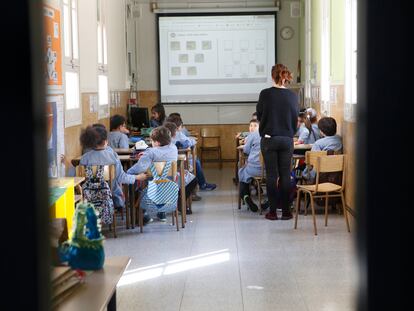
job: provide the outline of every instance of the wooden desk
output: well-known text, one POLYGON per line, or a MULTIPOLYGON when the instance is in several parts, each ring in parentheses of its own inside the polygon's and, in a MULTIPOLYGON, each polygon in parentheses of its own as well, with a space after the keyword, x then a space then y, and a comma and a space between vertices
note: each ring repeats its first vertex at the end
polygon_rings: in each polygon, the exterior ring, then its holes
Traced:
POLYGON ((311 150, 313 145, 314 144, 295 144, 294 146, 294 150, 311 150))
POLYGON ((94 271, 89 275, 86 276, 84 284, 81 284, 72 294, 58 306, 57 310, 67 311, 80 310, 103 310, 107 307, 108 310, 116 310, 116 286, 121 277, 128 266, 131 260, 129 257, 111 257, 105 259, 105 263, 103 269, 94 271))
POLYGON ((114 148, 113 150, 119 155, 128 155, 133 153, 134 152, 134 148, 114 148))

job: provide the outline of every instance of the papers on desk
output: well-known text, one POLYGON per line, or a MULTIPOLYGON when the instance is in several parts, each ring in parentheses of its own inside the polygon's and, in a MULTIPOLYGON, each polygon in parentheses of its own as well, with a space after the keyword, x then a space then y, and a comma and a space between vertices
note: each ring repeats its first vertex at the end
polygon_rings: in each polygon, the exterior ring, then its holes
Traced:
POLYGON ((74 291, 84 280, 84 276, 75 270, 73 270, 69 267, 65 266, 66 267, 53 267, 51 273, 51 278, 52 298, 51 296, 52 307, 55 308, 64 301, 67 297, 71 295, 74 291))
POLYGON ((148 146, 144 140, 142 140, 135 143, 135 149, 138 150, 144 150, 148 148, 148 146))

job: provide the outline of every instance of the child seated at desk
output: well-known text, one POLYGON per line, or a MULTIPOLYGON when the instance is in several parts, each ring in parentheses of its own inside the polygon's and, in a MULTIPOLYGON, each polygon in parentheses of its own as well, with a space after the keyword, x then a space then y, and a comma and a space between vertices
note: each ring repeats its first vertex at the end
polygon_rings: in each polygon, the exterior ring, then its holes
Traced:
MULTIPOLYGON (((187 170, 185 170, 184 180, 185 184, 186 199, 187 198, 192 194, 197 197, 196 192, 197 181, 196 176, 187 170)), ((176 123, 168 122, 164 122, 164 126, 170 130, 172 142, 174 142, 176 136, 177 128, 175 124, 176 123)), ((187 214, 191 214, 192 212, 188 207, 187 210, 187 214)), ((180 176, 179 171, 178 173, 177 172, 179 178, 180 176)), ((189 161, 189 159, 186 160, 189 161)))
MULTIPOLYGON (((177 127, 176 137, 173 141, 178 148, 182 149, 191 148, 195 148, 196 142, 192 137, 188 137, 181 132, 182 125, 183 123, 181 118, 177 116, 167 117, 167 122, 175 123, 177 127)), ((199 159, 196 159, 196 175, 198 183, 200 190, 204 190, 208 191, 216 189, 216 184, 211 184, 206 181, 199 159)))
POLYGON ((110 132, 108 137, 109 145, 113 148, 129 149, 129 139, 127 135, 129 132, 127 128, 126 127, 126 118, 118 114, 113 116, 110 119, 110 132))
MULTIPOLYGON (((312 147, 311 151, 325 151, 337 153, 342 153, 342 140, 340 136, 336 134, 337 128, 337 124, 335 119, 331 117, 324 117, 319 120, 318 125, 320 132, 323 137, 315 142, 312 147)), ((308 170, 306 167, 303 172, 303 177, 308 183, 313 184, 315 180, 316 176, 316 172, 312 167, 308 174, 308 170)))
POLYGON ((262 170, 260 160, 260 144, 261 138, 259 132, 259 121, 251 119, 249 128, 250 134, 246 137, 245 141, 245 145, 243 147, 243 152, 249 156, 245 165, 239 169, 238 174, 240 186, 240 196, 246 204, 247 204, 251 211, 255 212, 258 210, 258 206, 254 203, 250 197, 250 191, 249 186, 251 181, 253 177, 257 176, 261 176, 262 170))
MULTIPOLYGON (((152 147, 145 150, 141 155, 137 163, 128 169, 127 173, 136 175, 137 174, 142 174, 146 172, 153 162, 164 161, 177 161, 178 157, 178 151, 176 146, 171 143, 171 135, 169 129, 164 126, 160 126, 152 129, 150 136, 152 147)), ((156 214, 160 221, 166 221, 166 216, 164 212, 160 212, 156 214)), ((144 223, 150 221, 151 219, 144 219, 144 223)))
POLYGON ((299 144, 312 144, 316 141, 321 138, 320 131, 320 130, 317 123, 317 114, 316 110, 312 108, 308 108, 306 111, 306 117, 304 121, 304 127, 301 128, 297 142, 299 144))
MULTIPOLYGON (((136 180, 142 181, 146 179, 146 174, 132 175, 125 173, 123 169, 120 161, 117 155, 112 148, 107 148, 108 136, 106 128, 102 125, 94 125, 82 130, 80 137, 80 142, 82 146, 83 150, 90 150, 82 155, 79 164, 84 166, 105 165, 115 165, 115 179, 112 190, 113 194, 113 199, 115 208, 123 208, 125 205, 121 184, 134 184, 136 180)), ((111 218, 110 222, 112 222, 111 218)))
POLYGON ((342 138, 338 135, 336 135, 337 128, 337 124, 335 119, 331 117, 324 117, 319 120, 318 125, 322 138, 316 141, 313 145, 311 150, 314 151, 324 150, 328 151, 331 150, 335 152, 340 152, 342 149, 342 138))
MULTIPOLYGON (((181 134, 182 132, 185 136, 189 137, 191 136, 189 131, 188 130, 184 125, 185 124, 182 124, 181 129, 181 134)), ((175 113, 170 113, 168 117, 177 117, 181 119, 182 121, 181 115, 180 113, 174 112, 175 113)))
POLYGON ((150 127, 152 127, 154 128, 162 125, 165 120, 166 116, 164 106, 160 103, 159 103, 151 107, 151 112, 150 127))
MULTIPOLYGON (((249 134, 250 133, 251 133, 250 127, 252 119, 253 120, 257 120, 257 113, 256 111, 252 113, 252 115, 249 127, 249 131, 247 132, 238 132, 235 137, 237 139, 245 139, 249 134)), ((244 144, 244 141, 243 142, 244 144)))

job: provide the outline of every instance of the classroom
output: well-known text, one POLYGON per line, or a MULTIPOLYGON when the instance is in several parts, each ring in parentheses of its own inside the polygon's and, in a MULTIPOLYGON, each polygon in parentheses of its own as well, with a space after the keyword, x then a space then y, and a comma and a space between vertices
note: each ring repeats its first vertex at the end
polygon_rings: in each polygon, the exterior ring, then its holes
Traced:
POLYGON ((244 0, 26 0, 19 4, 9 2, 2 35, 15 53, 15 61, 5 61, 8 76, 4 86, 6 146, 22 141, 26 149, 12 165, 6 165, 7 190, 7 206, 20 207, 11 213, 20 218, 6 220, 5 272, 10 284, 6 290, 8 310, 237 310, 335 311, 364 310, 399 310, 401 264, 399 242, 404 214, 395 207, 406 208, 400 197, 402 179, 398 173, 396 145, 406 143, 407 123, 393 118, 404 106, 399 94, 407 93, 405 65, 409 60, 403 4, 366 0, 244 0), (401 32, 394 32, 381 22, 390 15, 401 32), (392 48, 392 60, 381 44, 388 39, 392 48))

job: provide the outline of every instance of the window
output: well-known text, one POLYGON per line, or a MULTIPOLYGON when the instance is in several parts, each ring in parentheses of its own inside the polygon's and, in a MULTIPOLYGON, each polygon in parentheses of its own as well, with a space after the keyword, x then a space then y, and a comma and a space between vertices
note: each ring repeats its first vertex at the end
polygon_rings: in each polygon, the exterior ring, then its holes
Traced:
POLYGON ((322 9, 321 15, 322 21, 321 50, 321 83, 320 87, 321 105, 321 111, 324 116, 329 116, 330 114, 330 56, 330 0, 322 0, 321 10, 322 9))
POLYGON ((63 17, 64 51, 64 58, 63 65, 65 89, 65 126, 67 127, 81 124, 82 120, 82 111, 80 101, 79 78, 79 57, 78 34, 78 18, 77 11, 78 5, 77 0, 63 0, 63 17))
POLYGON ((346 0, 345 3, 345 83, 344 87, 345 91, 345 118, 347 121, 351 121, 355 120, 355 104, 357 104, 357 30, 357 0, 346 0))
POLYGON ((106 118, 109 117, 109 91, 108 82, 107 59, 107 34, 105 20, 106 5, 105 0, 97 0, 97 21, 98 63, 98 86, 99 90, 98 94, 99 98, 98 119, 106 118))

